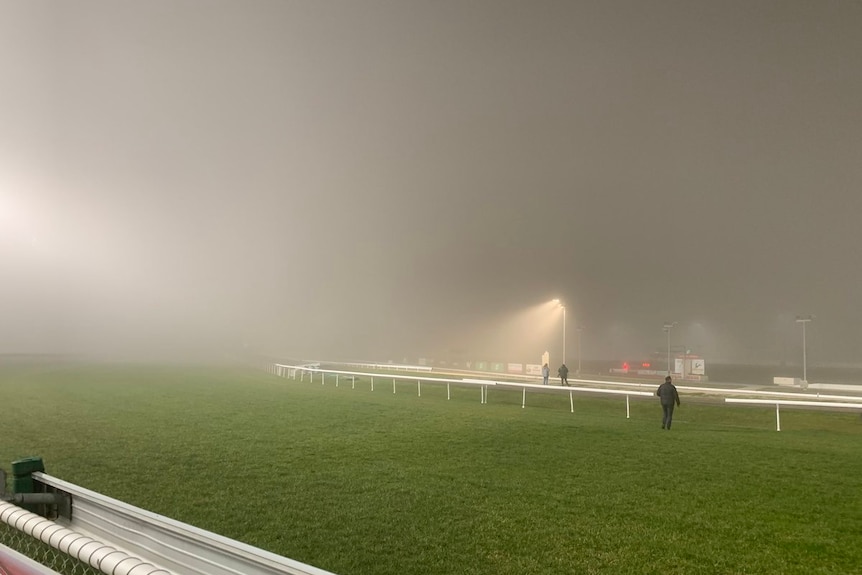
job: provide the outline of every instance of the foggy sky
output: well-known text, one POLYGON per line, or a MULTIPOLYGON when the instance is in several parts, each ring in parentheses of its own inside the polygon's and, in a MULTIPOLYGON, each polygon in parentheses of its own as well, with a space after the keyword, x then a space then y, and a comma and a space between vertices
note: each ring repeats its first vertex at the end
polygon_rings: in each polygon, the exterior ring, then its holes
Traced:
POLYGON ((583 357, 620 358, 653 352, 665 345, 664 321, 678 321, 674 335, 711 361, 801 361, 801 331, 796 314, 815 314, 808 328, 809 363, 862 363, 860 228, 862 205, 862 3, 854 1, 591 2, 215 1, 0 1, 0 352, 173 352, 249 348, 289 357, 383 360, 461 354, 475 359, 533 361, 546 348, 559 357, 560 311, 540 305, 555 297, 567 303, 568 356, 575 355, 575 326, 583 326, 583 357))

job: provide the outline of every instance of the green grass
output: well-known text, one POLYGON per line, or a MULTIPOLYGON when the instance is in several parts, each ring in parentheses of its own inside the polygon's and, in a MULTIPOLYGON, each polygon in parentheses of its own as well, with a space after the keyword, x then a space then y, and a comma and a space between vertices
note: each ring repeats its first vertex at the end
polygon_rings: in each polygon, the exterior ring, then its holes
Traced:
POLYGON ((520 392, 491 389, 488 404, 481 405, 477 388, 453 388, 450 402, 444 385, 424 384, 418 398, 415 383, 399 383, 393 395, 391 379, 357 380, 355 391, 348 382, 302 383, 236 367, 164 367, 104 365, 7 366, 0 368, 0 461, 6 469, 15 458, 41 455, 50 474, 127 502, 340 574, 514 574, 629 573, 633 574, 752 573, 861 573, 862 567, 862 424, 858 414, 782 410, 782 432, 775 432, 774 408, 732 406, 684 396, 672 432, 660 430, 661 408, 652 400, 631 400, 631 419, 625 419, 625 399, 575 396, 575 414, 570 413, 568 395, 527 393, 527 409, 522 409, 520 392))

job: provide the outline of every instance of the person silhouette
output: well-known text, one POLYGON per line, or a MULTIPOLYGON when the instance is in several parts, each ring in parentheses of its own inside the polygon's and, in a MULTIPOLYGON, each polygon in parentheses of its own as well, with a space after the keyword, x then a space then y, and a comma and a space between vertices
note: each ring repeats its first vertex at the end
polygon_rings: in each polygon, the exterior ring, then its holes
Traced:
POLYGON ((665 377, 665 382, 658 387, 656 394, 660 399, 663 411, 662 429, 670 430, 671 428, 674 406, 680 406, 680 400, 678 392, 676 388, 672 383, 672 379, 669 375, 665 377))
POLYGON ((568 386, 567 378, 569 370, 567 366, 566 366, 564 362, 558 370, 558 374, 561 380, 561 385, 568 386))

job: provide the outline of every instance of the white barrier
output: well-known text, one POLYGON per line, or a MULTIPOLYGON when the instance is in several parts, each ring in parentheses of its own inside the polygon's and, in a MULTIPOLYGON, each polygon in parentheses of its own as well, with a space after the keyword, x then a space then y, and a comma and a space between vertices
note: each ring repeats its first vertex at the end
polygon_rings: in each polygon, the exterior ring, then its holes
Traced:
MULTIPOLYGON (((392 378, 393 392, 396 393, 396 382, 400 380, 415 381, 417 385, 417 394, 421 396, 421 383, 447 384, 447 399, 451 398, 450 384, 478 385, 480 389, 480 402, 484 404, 488 402, 488 388, 492 386, 501 387, 520 388, 522 392, 522 408, 526 408, 526 393, 528 389, 547 392, 569 392, 570 410, 574 414, 574 393, 594 393, 608 395, 626 395, 626 417, 630 418, 630 407, 629 396, 651 397, 658 386, 653 383, 611 382, 602 380, 582 379, 569 380, 573 383, 590 383, 618 387, 648 388, 652 391, 635 391, 628 389, 612 389, 549 385, 469 378, 458 379, 439 377, 400 375, 382 375, 378 373, 369 373, 339 370, 334 370, 282 364, 272 364, 269 368, 270 372, 281 377, 290 377, 296 380, 296 372, 300 371, 300 380, 304 379, 304 374, 308 372, 313 382, 313 373, 320 373, 321 383, 325 383, 325 373, 336 374, 336 386, 338 374, 352 375, 355 389, 355 377, 362 376, 371 378, 371 390, 374 391, 374 378, 392 378)), ((802 400, 745 399, 725 398, 726 403, 776 404, 777 427, 780 432, 780 422, 779 405, 787 405, 862 409, 862 396, 844 396, 790 392, 777 392, 741 389, 709 388, 686 386, 677 386, 678 390, 697 393, 802 398, 802 400), (842 402, 806 401, 806 400, 838 399, 842 402)))
POLYGON ((862 410, 862 404, 842 402, 828 402, 781 400, 769 400, 725 398, 725 403, 772 405, 774 404, 776 409, 776 431, 780 431, 780 405, 798 406, 811 407, 842 408, 862 410))
POLYGON ((570 401, 570 410, 574 414, 574 393, 595 393, 609 395, 626 395, 626 418, 630 418, 630 409, 629 396, 654 396, 652 392, 591 388, 511 382, 469 378, 455 379, 451 378, 399 375, 383 376, 378 373, 369 373, 339 370, 324 369, 284 364, 273 364, 269 372, 282 377, 290 377, 296 380, 296 371, 300 372, 300 381, 304 381, 304 374, 308 372, 312 382, 314 373, 320 373, 321 384, 325 384, 325 374, 336 374, 336 384, 340 375, 348 375, 353 377, 355 386, 355 377, 369 377, 371 381, 371 390, 374 391, 374 377, 392 379, 393 393, 396 393, 396 384, 398 380, 415 381, 417 385, 417 393, 421 398, 421 384, 447 384, 447 400, 451 398, 451 385, 478 385, 480 389, 480 403, 486 404, 488 399, 488 388, 495 386, 520 388, 522 392, 522 408, 526 408, 526 393, 528 389, 540 390, 544 392, 568 392, 570 401))
MULTIPOLYGON (((746 395, 768 397, 781 397, 811 399, 833 399, 848 402, 862 402, 862 395, 853 396, 841 395, 832 395, 819 393, 765 391, 748 389, 720 388, 675 385, 679 391, 717 395, 746 395)), ((569 379, 570 383, 585 383, 598 384, 622 388, 650 389, 655 390, 659 386, 659 382, 653 383, 621 382, 589 379, 569 379)), ((862 386, 843 386, 847 390, 857 390, 862 394, 862 386)), ((809 388, 816 388, 817 384, 811 384, 809 388)))
POLYGON ((819 383, 810 383, 806 386, 808 390, 816 390, 820 389, 824 390, 843 391, 850 391, 858 393, 862 393, 862 385, 858 384, 841 384, 819 383))
POLYGON ((170 573, 193 575, 334 575, 329 572, 130 505, 40 472, 32 474, 35 481, 53 490, 70 494, 72 501, 71 519, 59 518, 56 523, 35 515, 31 518, 17 520, 20 529, 33 531, 34 536, 64 552, 87 555, 82 560, 110 575, 164 575, 170 573), (137 565, 123 557, 129 554, 142 558, 137 565), (95 545, 100 540, 108 543, 95 545))
POLYGON ((128 553, 114 543, 107 543, 99 538, 90 536, 78 530, 68 528, 10 503, 0 501, 0 520, 10 526, 84 563, 109 575, 172 575, 167 571, 160 568, 145 560, 128 553))
POLYGON ((381 369, 389 369, 410 371, 431 372, 433 367, 425 366, 398 364, 388 364, 366 363, 345 363, 341 365, 354 366, 362 368, 381 369))

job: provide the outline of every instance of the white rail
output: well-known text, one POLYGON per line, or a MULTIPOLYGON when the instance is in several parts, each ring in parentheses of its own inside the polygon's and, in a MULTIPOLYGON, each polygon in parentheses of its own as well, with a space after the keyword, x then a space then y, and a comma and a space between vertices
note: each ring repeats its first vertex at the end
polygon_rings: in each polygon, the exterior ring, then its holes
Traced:
POLYGON ((529 388, 538 391, 557 393, 567 392, 570 400, 570 410, 574 414, 574 394, 579 393, 595 393, 609 395, 626 395, 626 417, 630 418, 629 396, 653 396, 652 392, 610 389, 589 388, 568 386, 535 384, 471 378, 463 378, 459 379, 430 376, 418 376, 372 373, 316 368, 305 366, 281 364, 272 364, 270 372, 280 377, 288 377, 296 380, 296 373, 300 372, 300 381, 304 380, 305 373, 309 373, 310 381, 314 382, 314 375, 319 373, 321 385, 325 385, 326 379, 326 374, 334 374, 337 387, 340 375, 352 376, 355 387, 355 377, 370 377, 372 391, 374 391, 374 378, 392 380, 392 391, 396 394, 396 381, 414 381, 417 385, 417 393, 421 398, 421 387, 423 382, 427 384, 447 384, 447 399, 451 399, 451 384, 480 386, 480 403, 485 404, 488 399, 488 388, 493 387, 513 387, 522 389, 522 408, 526 408, 526 393, 529 388))
POLYGON ((7 502, 0 501, 0 520, 10 526, 84 563, 109 575, 171 575, 169 572, 127 552, 114 544, 104 542, 98 538, 90 537, 79 531, 65 527, 41 516, 7 502))
POLYGON ((416 365, 396 364, 363 363, 351 362, 347 363, 343 363, 343 365, 360 367, 361 368, 382 369, 403 370, 425 372, 431 372, 433 367, 416 365))
MULTIPOLYGON (((471 378, 458 379, 430 376, 393 375, 351 371, 324 369, 315 367, 280 364, 270 364, 269 371, 277 376, 295 378, 298 371, 302 380, 307 372, 312 382, 316 373, 320 375, 321 384, 325 384, 326 374, 335 374, 337 386, 339 374, 352 376, 355 387, 355 376, 369 377, 371 381, 371 390, 374 391, 374 378, 392 379, 392 391, 396 393, 396 380, 416 381, 418 395, 421 396, 421 382, 447 384, 447 399, 451 398, 450 385, 479 385, 481 403, 487 403, 489 387, 501 387, 520 388, 522 392, 522 408, 526 408, 526 393, 528 389, 546 392, 569 392, 570 410, 574 413, 574 393, 591 393, 626 396, 626 418, 630 417, 630 396, 654 396, 654 391, 636 391, 629 389, 614 389, 571 386, 549 385, 471 378)), ((698 393, 800 398, 799 400, 781 399, 725 398, 726 403, 739 403, 776 405, 776 427, 780 432, 780 418, 779 405, 791 405, 812 407, 862 409, 862 396, 845 396, 719 388, 708 388, 688 386, 676 386, 680 390, 698 393), (843 402, 816 401, 823 399, 839 399, 843 402)), ((613 386, 619 388, 633 387, 641 389, 646 388, 652 390, 657 388, 657 384, 616 382, 587 379, 572 379, 571 383, 589 383, 613 386)))
MULTIPOLYGON (((747 389, 706 387, 677 385, 677 389, 681 391, 719 395, 732 395, 799 398, 806 400, 825 399, 833 399, 850 402, 862 402, 862 396, 832 395, 817 393, 766 391, 747 389)), ((585 379, 570 379, 569 382, 598 384, 622 388, 655 389, 659 386, 660 382, 650 383, 625 382, 585 379)), ((862 386, 857 388, 862 394, 862 386)))
MULTIPOLYGON (((188 575, 334 575, 326 571, 133 506, 36 471, 32 478, 53 490, 68 493, 72 498, 72 519, 62 521, 68 524, 66 531, 73 530, 87 536, 88 540, 101 540, 109 542, 115 547, 158 564, 174 573, 188 575)), ((166 574, 165 570, 144 571, 135 569, 127 575, 166 574)), ((126 572, 116 571, 104 571, 116 575, 126 572)))
POLYGON ((830 402, 782 400, 753 399, 725 398, 725 403, 771 405, 775 404, 776 422, 776 431, 780 431, 780 405, 827 408, 841 408, 862 410, 862 404, 842 402, 830 402))

